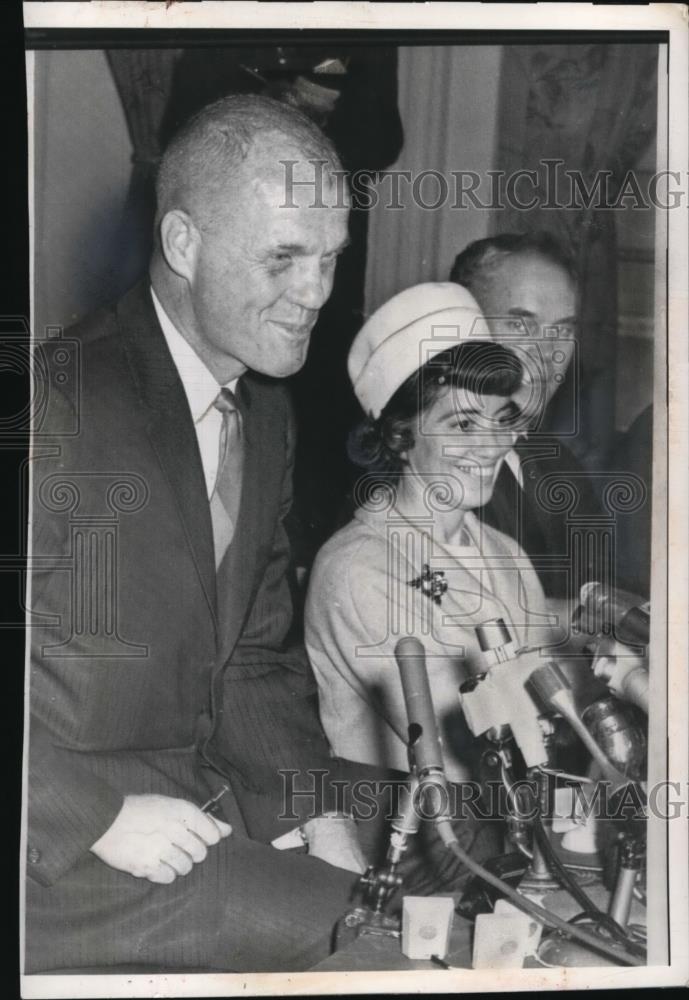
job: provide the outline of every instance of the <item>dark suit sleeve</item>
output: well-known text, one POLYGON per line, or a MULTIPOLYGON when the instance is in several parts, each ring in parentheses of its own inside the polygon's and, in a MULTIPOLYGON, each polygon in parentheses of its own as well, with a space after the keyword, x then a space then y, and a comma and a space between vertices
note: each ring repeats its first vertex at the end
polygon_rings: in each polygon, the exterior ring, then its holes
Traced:
POLYGON ((30 719, 30 744, 28 778, 28 858, 27 875, 43 885, 51 885, 72 867, 108 829, 120 811, 123 801, 121 793, 96 776, 79 762, 78 755, 55 746, 53 735, 36 714, 30 719))
MULTIPOLYGON (((45 653, 44 647, 56 644, 70 626, 70 576, 59 569, 69 554, 70 539, 67 515, 49 512, 39 498, 39 486, 51 473, 62 472, 66 481, 72 467, 69 444, 62 440, 58 457, 34 458, 32 475, 33 509, 31 596, 30 606, 37 619, 32 631, 29 692, 30 707, 27 788, 28 816, 28 875, 43 885, 50 885, 68 870, 110 826, 120 810, 123 800, 121 793, 91 772, 85 762, 85 755, 68 748, 64 735, 72 722, 79 674, 85 661, 58 660, 45 653), (59 621, 57 629, 49 623, 59 621)), ((66 415, 69 402, 52 391, 51 406, 63 412, 52 413, 56 422, 66 415)))

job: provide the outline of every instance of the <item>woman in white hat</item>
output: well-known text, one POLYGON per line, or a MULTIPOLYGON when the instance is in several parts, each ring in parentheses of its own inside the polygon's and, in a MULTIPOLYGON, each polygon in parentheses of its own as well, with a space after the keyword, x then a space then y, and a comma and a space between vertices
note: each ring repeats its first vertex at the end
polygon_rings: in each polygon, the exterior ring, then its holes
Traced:
POLYGON ((500 465, 517 440, 516 409, 510 398, 522 382, 521 364, 512 352, 492 341, 477 304, 467 290, 451 283, 417 285, 397 295, 370 317, 354 341, 349 358, 349 375, 367 418, 353 438, 352 458, 365 469, 354 490, 358 506, 353 520, 326 543, 313 566, 306 609, 306 644, 319 686, 322 722, 333 749, 341 757, 407 770, 407 717, 393 648, 403 635, 414 635, 424 643, 432 695, 444 747, 448 779, 466 779, 471 737, 463 720, 457 693, 462 680, 485 669, 474 628, 490 619, 503 618, 517 646, 542 646, 554 641, 540 584, 528 559, 514 541, 478 521, 471 511, 489 501, 500 465))

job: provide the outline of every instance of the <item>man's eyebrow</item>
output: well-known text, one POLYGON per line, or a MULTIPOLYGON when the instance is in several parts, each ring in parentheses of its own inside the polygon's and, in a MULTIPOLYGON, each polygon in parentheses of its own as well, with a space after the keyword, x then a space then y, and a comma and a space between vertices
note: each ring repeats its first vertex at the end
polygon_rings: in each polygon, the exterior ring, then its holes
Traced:
MULTIPOLYGON (((298 254, 307 254, 308 250, 303 244, 295 243, 278 243, 269 251, 270 253, 283 252, 298 254)), ((351 244, 351 240, 348 235, 342 242, 337 245, 332 252, 338 253, 342 251, 351 244)))
MULTIPOLYGON (((536 314, 530 310, 518 307, 514 307, 507 310, 507 315, 522 318, 536 318, 536 314)), ((556 320, 546 325, 549 327, 572 325, 578 323, 578 317, 574 315, 565 317, 556 320)))
POLYGON ((269 253, 283 252, 298 253, 305 253, 306 251, 305 247, 301 244, 295 243, 279 243, 270 248, 269 253))

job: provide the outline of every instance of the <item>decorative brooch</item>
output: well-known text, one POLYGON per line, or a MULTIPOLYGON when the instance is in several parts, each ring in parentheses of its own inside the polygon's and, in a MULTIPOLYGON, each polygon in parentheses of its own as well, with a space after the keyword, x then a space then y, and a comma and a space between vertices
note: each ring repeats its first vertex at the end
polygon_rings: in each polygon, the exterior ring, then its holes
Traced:
POLYGON ((431 572, 430 568, 428 564, 422 565, 422 574, 416 578, 408 581, 408 585, 420 590, 426 596, 432 600, 440 606, 442 596, 446 593, 448 586, 444 572, 438 570, 431 572))

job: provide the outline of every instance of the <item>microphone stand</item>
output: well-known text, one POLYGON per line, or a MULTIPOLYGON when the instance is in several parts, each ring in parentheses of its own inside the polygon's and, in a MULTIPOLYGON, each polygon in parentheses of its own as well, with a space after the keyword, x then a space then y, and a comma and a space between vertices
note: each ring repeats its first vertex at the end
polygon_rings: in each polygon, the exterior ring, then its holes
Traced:
POLYGON ((379 868, 370 866, 359 880, 358 887, 363 897, 361 904, 345 914, 340 923, 358 936, 367 934, 401 937, 401 918, 386 913, 387 904, 403 882, 398 867, 408 847, 410 838, 417 833, 422 819, 431 817, 436 822, 441 840, 455 839, 447 812, 448 791, 443 766, 442 754, 425 663, 425 652, 421 643, 413 637, 404 637, 395 646, 395 657, 399 669, 409 724, 407 749, 410 768, 410 787, 405 791, 402 804, 392 825, 392 831, 384 864, 379 868))
MULTIPOLYGON (((398 871, 398 867, 409 845, 409 838, 418 832, 421 820, 420 798, 426 793, 416 774, 416 767, 412 766, 410 786, 403 791, 403 802, 393 823, 385 861, 381 867, 369 866, 359 880, 357 888, 362 895, 362 903, 348 911, 341 920, 341 924, 356 936, 388 936, 399 938, 401 934, 401 920, 399 916, 386 913, 387 904, 402 883, 402 877, 398 871)), ((409 754, 413 758, 413 748, 409 747, 409 754)), ((338 945, 341 938, 338 933, 338 945)))

